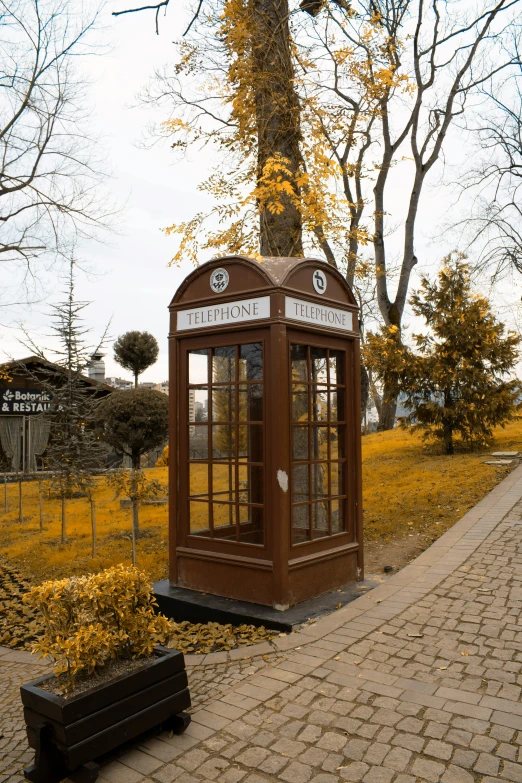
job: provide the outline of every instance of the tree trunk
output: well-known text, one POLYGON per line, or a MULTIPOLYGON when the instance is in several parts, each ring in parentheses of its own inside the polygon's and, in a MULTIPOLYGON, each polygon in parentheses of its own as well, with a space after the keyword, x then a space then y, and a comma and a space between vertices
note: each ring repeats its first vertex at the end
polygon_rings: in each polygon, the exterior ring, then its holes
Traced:
POLYGON ((391 380, 385 378, 378 424, 377 431, 384 431, 394 429, 397 406, 397 398, 394 384, 391 380))
POLYGON ((22 482, 20 479, 19 484, 19 523, 23 523, 23 489, 22 482))
POLYGON ((139 502, 137 498, 133 498, 132 501, 132 565, 135 566, 136 564, 136 540, 139 535, 139 502))
MULTIPOLYGON (((445 415, 442 420, 443 428, 443 441, 444 453, 447 455, 454 455, 453 432, 453 425, 451 419, 445 415)), ((450 389, 445 389, 444 394, 444 407, 447 409, 452 409, 454 404, 450 389)))
POLYGON ((444 453, 447 455, 454 455, 454 447, 452 435, 453 435, 453 429, 451 425, 447 419, 443 419, 443 439, 444 453))
POLYGON ((66 544, 66 502, 65 495, 62 495, 61 502, 61 542, 66 544))
POLYGON ((95 557, 97 553, 97 545, 96 522, 96 505, 94 500, 91 500, 91 517, 92 539, 92 557, 95 557))
POLYGON ((6 514, 8 511, 8 500, 7 481, 7 477, 5 472, 4 475, 4 509, 6 514))
POLYGON ((263 187, 263 176, 268 177, 267 184, 270 190, 270 177, 266 167, 271 160, 279 158, 285 170, 278 171, 276 176, 289 183, 294 195, 281 193, 277 195, 284 207, 279 214, 268 209, 270 202, 263 197, 259 198, 260 218, 260 255, 275 256, 303 256, 301 211, 299 207, 300 191, 295 181, 295 176, 302 167, 300 147, 300 106, 294 84, 294 73, 291 54, 288 19, 289 15, 288 0, 250 0, 252 27, 252 75, 255 103, 258 146, 257 176, 259 185, 263 187))
POLYGON ((43 481, 39 480, 38 485, 39 510, 39 527, 41 533, 43 530, 43 499, 42 486, 42 482, 43 481))
POLYGON ((361 362, 360 368, 361 384, 361 418, 363 418, 365 412, 368 404, 370 384, 369 377, 368 373, 364 364, 361 362))

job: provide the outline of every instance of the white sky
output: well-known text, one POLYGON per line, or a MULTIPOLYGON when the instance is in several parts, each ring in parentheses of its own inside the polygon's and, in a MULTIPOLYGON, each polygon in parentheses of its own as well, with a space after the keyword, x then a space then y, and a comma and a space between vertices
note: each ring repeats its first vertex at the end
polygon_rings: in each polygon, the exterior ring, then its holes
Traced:
MULTIPOLYGON (((77 288, 78 298, 94 302, 85 312, 86 320, 98 337, 112 316, 111 334, 114 338, 130 329, 146 330, 154 334, 160 344, 159 361, 142 375, 141 380, 162 381, 168 377, 167 344, 168 304, 181 281, 193 268, 188 264, 176 269, 167 266, 176 248, 176 238, 166 238, 159 229, 172 223, 189 218, 209 204, 208 198, 197 191, 197 184, 207 176, 212 162, 208 154, 194 152, 189 160, 175 163, 167 143, 145 151, 136 145, 148 122, 161 117, 147 110, 129 107, 155 67, 175 58, 173 42, 186 26, 188 17, 181 9, 181 0, 173 0, 166 17, 161 20, 160 35, 155 34, 153 13, 142 13, 113 18, 110 13, 132 4, 130 0, 110 0, 104 13, 111 49, 109 54, 86 61, 83 65, 92 84, 90 94, 93 128, 102 134, 113 172, 109 191, 124 207, 122 224, 118 234, 111 237, 107 245, 91 244, 79 250, 94 274, 79 276, 77 288)), ((456 246, 456 237, 440 238, 440 227, 450 203, 450 192, 439 184, 442 166, 430 174, 424 193, 418 225, 416 252, 420 262, 419 271, 434 272, 441 258, 456 246)), ((55 278, 48 278, 48 301, 22 311, 10 310, 7 329, 2 315, 0 358, 19 357, 27 354, 27 350, 19 345, 15 321, 21 321, 44 345, 49 303, 61 298, 55 294, 62 288, 55 278)), ((392 172, 393 188, 388 194, 387 210, 393 215, 407 191, 409 162, 403 162, 392 172)), ((468 152, 457 135, 446 146, 447 166, 456 166, 468 152)), ((112 360, 112 350, 109 346, 106 358, 106 376, 131 377, 112 360)), ((505 294, 512 299, 513 288, 505 294)))

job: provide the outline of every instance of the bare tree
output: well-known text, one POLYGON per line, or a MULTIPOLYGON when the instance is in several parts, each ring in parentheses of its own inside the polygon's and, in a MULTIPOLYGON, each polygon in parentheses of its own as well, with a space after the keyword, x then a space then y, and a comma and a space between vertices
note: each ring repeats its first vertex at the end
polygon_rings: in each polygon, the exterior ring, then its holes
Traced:
MULTIPOLYGON (((365 69, 351 72, 352 81, 374 78, 377 112, 368 131, 372 142, 349 147, 352 157, 364 150, 367 170, 371 161, 377 174, 372 178, 373 224, 372 237, 377 295, 380 313, 385 325, 400 330, 412 272, 418 260, 414 249, 419 206, 427 176, 441 157, 445 140, 454 121, 470 110, 471 99, 517 62, 505 47, 507 36, 513 34, 515 13, 520 6, 520 0, 482 1, 477 7, 462 3, 418 0, 362 0, 346 9, 340 1, 324 20, 320 15, 314 23, 320 30, 325 53, 330 59, 330 80, 323 84, 324 101, 336 99, 335 106, 347 106, 345 138, 340 132, 333 145, 337 156, 343 153, 358 106, 349 82, 339 80, 339 62, 343 47, 359 53, 365 69), (393 196, 390 185, 390 171, 405 155, 413 162, 412 179, 404 217, 400 222, 403 238, 398 282, 392 294, 388 270, 390 253, 386 239, 393 196), (375 52, 367 32, 370 21, 380 30, 379 45, 375 52), (332 46, 328 29, 334 23, 337 46, 332 46)), ((396 408, 393 382, 385 377, 379 427, 384 430, 393 426, 396 408)))
POLYGON ((476 268, 481 272, 486 272, 494 282, 513 272, 522 274, 522 64, 517 51, 518 69, 513 78, 503 84, 503 88, 485 92, 489 110, 478 118, 472 129, 477 134, 479 142, 474 158, 478 162, 459 183, 460 195, 466 201, 466 215, 452 227, 462 229, 469 238, 471 246, 481 248, 476 268))
POLYGON ((68 243, 73 237, 90 236, 99 226, 107 226, 110 209, 100 193, 104 165, 96 151, 95 140, 88 131, 89 110, 86 106, 86 90, 75 64, 78 57, 102 51, 89 40, 98 20, 98 12, 69 0, 0 0, 0 262, 11 264, 15 275, 22 270, 27 283, 38 275, 34 263, 38 259, 54 260, 63 252, 66 256, 68 243))

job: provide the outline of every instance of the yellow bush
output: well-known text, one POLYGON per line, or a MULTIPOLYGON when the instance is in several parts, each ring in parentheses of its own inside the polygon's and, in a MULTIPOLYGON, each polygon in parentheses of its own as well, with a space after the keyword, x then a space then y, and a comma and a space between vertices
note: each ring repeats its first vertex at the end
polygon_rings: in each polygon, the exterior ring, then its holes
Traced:
POLYGON ((156 463, 156 467, 164 467, 168 466, 169 449, 168 445, 164 447, 162 454, 158 459, 156 463))
POLYGON ((113 659, 130 659, 151 654, 155 645, 165 640, 170 630, 170 622, 163 616, 154 613, 155 600, 145 574, 135 568, 118 565, 96 574, 47 582, 33 588, 24 596, 23 601, 41 612, 45 632, 32 645, 32 652, 54 659, 56 676, 66 674, 64 691, 73 691, 76 674, 90 674, 113 659))

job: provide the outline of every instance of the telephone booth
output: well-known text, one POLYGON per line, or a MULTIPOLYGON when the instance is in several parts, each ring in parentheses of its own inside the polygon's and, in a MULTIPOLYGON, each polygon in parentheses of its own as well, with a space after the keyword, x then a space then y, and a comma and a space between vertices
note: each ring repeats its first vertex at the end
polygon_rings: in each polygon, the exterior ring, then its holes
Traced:
POLYGON ((363 578, 361 487, 359 340, 357 308, 352 292, 341 274, 322 260, 297 258, 265 258, 260 261, 232 255, 205 263, 184 280, 171 302, 170 359, 170 585, 283 609, 294 604, 363 578))

